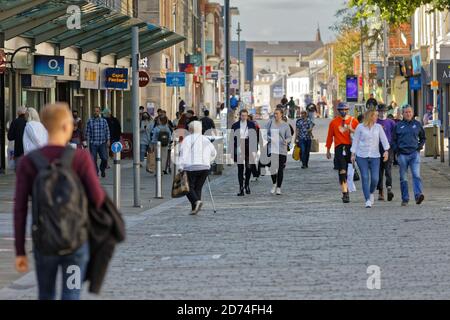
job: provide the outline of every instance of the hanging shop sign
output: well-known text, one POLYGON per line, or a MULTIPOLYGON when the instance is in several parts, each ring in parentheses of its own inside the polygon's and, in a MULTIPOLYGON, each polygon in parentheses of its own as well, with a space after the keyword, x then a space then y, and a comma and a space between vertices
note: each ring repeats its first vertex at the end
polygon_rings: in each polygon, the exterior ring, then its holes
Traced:
POLYGON ((45 76, 41 76, 25 74, 21 76, 21 83, 22 87, 27 88, 42 88, 49 89, 56 88, 56 79, 53 77, 45 76))
POLYGON ((180 63, 179 66, 179 70, 180 72, 184 72, 190 74, 195 74, 195 65, 190 63, 180 63))
POLYGON ((182 72, 168 72, 166 75, 166 83, 167 87, 185 87, 186 83, 186 73, 182 72))
POLYGON ((445 63, 441 62, 438 62, 437 69, 438 79, 441 83, 445 84, 449 84, 450 82, 450 62, 445 63))
POLYGON ((87 89, 99 89, 99 68, 98 64, 81 61, 80 66, 80 88, 87 89))
POLYGON ((417 54, 412 55, 412 70, 413 75, 419 75, 421 74, 422 64, 422 60, 420 52, 416 53, 417 54))
POLYGON ((413 90, 418 91, 416 90, 421 90, 422 86, 422 82, 420 77, 411 77, 410 79, 409 77, 410 85, 410 89, 413 90))
POLYGON ((104 78, 105 76, 104 84, 105 88, 112 89, 127 89, 128 87, 128 69, 126 68, 106 68, 104 71, 104 78))
POLYGON ((64 75, 64 56, 56 56, 34 55, 34 75, 48 75, 53 76, 64 75))
POLYGON ((148 85, 150 81, 150 78, 148 74, 144 71, 139 71, 139 85, 140 87, 144 87, 148 85))
POLYGON ((188 56, 188 60, 190 64, 194 64, 196 67, 200 67, 202 64, 202 55, 200 54, 195 54, 188 56))

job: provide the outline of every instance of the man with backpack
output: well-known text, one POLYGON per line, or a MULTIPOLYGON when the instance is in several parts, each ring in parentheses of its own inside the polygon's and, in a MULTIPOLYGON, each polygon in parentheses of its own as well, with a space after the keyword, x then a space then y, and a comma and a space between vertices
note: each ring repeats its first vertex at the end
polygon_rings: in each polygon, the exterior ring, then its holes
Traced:
POLYGON ((52 300, 56 298, 56 279, 59 267, 62 267, 62 275, 63 285, 61 299, 66 300, 76 300, 80 298, 81 286, 85 276, 90 255, 90 248, 88 240, 88 231, 89 222, 88 205, 94 205, 97 210, 101 208, 105 200, 106 195, 99 182, 94 165, 88 152, 81 149, 74 149, 68 145, 73 133, 73 119, 67 104, 61 103, 45 106, 41 114, 41 119, 48 132, 48 145, 25 156, 18 166, 17 174, 14 213, 15 245, 16 251, 16 270, 20 272, 27 272, 29 267, 25 246, 25 242, 28 202, 28 198, 32 196, 32 229, 33 249, 39 294, 39 300, 52 300))
POLYGON ((167 163, 169 146, 171 142, 172 138, 172 133, 168 123, 169 123, 168 118, 164 116, 159 117, 159 122, 155 126, 152 132, 152 145, 151 147, 154 151, 159 140, 161 143, 161 161, 164 174, 167 174, 166 165, 167 163))

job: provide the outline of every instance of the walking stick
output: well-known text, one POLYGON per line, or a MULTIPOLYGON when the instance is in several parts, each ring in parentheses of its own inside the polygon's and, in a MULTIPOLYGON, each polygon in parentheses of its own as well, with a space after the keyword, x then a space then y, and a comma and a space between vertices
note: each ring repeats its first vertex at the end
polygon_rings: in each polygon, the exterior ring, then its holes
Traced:
POLYGON ((207 179, 209 191, 213 207, 214 213, 217 213, 215 204, 211 189, 210 182, 209 174, 207 178, 207 179))

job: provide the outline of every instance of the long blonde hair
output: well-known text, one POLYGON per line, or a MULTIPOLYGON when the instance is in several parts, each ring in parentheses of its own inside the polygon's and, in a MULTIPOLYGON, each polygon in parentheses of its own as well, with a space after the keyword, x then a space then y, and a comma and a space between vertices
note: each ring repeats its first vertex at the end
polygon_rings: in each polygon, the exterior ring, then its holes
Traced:
POLYGON ((369 125, 371 125, 373 126, 376 122, 372 120, 373 116, 377 111, 374 109, 370 109, 366 111, 364 115, 363 124, 364 126, 369 127, 369 125))

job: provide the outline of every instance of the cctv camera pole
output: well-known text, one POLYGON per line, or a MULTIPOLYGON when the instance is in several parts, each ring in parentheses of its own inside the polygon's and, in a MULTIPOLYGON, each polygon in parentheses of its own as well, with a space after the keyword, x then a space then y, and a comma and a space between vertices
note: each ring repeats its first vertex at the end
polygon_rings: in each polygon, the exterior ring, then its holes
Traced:
POLYGON ((140 178, 140 152, 139 109, 139 78, 138 74, 139 66, 139 31, 138 27, 133 27, 132 30, 132 95, 133 133, 133 162, 134 184, 134 207, 141 207, 140 192, 140 187, 141 183, 140 178))

